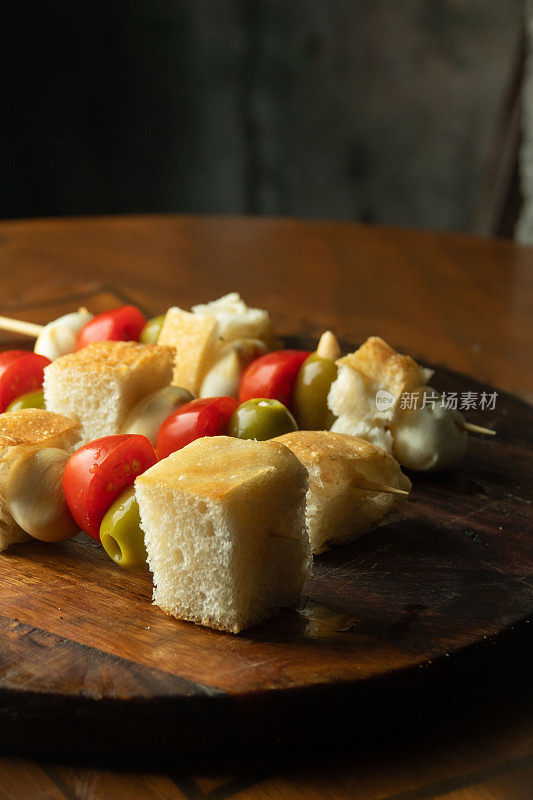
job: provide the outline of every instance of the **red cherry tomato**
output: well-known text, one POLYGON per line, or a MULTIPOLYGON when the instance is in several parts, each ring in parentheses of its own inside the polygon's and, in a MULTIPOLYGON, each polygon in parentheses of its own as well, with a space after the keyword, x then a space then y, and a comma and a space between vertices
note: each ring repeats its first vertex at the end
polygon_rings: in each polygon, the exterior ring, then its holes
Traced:
POLYGON ((223 434, 231 416, 239 404, 233 397, 216 397, 196 399, 182 406, 170 414, 163 423, 158 434, 156 444, 157 454, 160 459, 164 458, 195 440, 205 436, 214 436, 223 434))
POLYGON ((4 411, 11 402, 22 394, 39 389, 43 385, 44 369, 51 361, 44 356, 25 351, 12 350, 0 353, 0 412, 4 411))
POLYGON ((239 403, 256 398, 267 398, 276 399, 286 406, 290 408, 297 376, 302 364, 310 354, 310 351, 292 350, 282 350, 269 353, 253 361, 247 368, 242 377, 239 394, 239 403))
POLYGON ((71 456, 66 465, 63 477, 63 488, 67 504, 74 519, 81 529, 98 542, 100 525, 104 515, 110 506, 123 490, 133 483, 136 477, 157 462, 155 450, 150 440, 141 435, 131 434, 123 434, 104 437, 93 441, 81 447, 71 456))
POLYGON ((103 341, 138 341, 141 333, 147 322, 146 318, 138 308, 130 305, 104 312, 97 315, 87 322, 78 334, 77 341, 77 348, 80 349, 94 342, 103 341))

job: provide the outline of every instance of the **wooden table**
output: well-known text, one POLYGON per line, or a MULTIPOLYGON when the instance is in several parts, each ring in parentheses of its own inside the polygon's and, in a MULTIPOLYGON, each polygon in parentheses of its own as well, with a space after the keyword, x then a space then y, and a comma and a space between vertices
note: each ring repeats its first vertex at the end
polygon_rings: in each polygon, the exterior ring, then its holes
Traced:
MULTIPOLYGON (((356 342, 375 332, 399 348, 432 363, 441 363, 529 400, 533 398, 531 310, 532 306, 533 250, 504 242, 340 224, 281 220, 184 217, 133 217, 107 219, 12 222, 0 224, 0 314, 24 317, 29 306, 52 318, 66 295, 100 293, 104 299, 109 286, 153 313, 174 303, 185 307, 237 289, 249 304, 268 307, 280 333, 314 336, 331 326, 343 340, 356 342)), ((533 776, 531 753, 531 692, 520 686, 516 691, 481 707, 471 706, 458 718, 448 717, 421 730, 406 730, 399 741, 393 737, 332 751, 327 741, 317 754, 302 752, 232 764, 160 765, 156 773, 117 771, 90 766, 47 764, 6 757, 0 761, 0 798, 201 798, 391 798, 411 800, 441 796, 463 798, 528 798, 533 776)), ((354 720, 354 729, 361 730, 365 720, 354 720)))

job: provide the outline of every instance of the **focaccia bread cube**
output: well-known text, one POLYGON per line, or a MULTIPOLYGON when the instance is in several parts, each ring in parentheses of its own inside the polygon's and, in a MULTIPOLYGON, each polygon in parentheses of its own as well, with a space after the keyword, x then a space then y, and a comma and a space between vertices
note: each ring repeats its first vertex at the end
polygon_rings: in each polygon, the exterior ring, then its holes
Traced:
POLYGON ((214 301, 193 306, 191 313, 177 307, 171 307, 167 311, 158 341, 159 344, 173 346, 176 351, 173 379, 173 385, 182 386, 198 396, 204 375, 217 360, 223 348, 230 343, 239 340, 258 340, 265 343, 268 350, 276 344, 268 311, 248 307, 237 293, 231 293, 214 301))
POLYGON ((422 367, 409 356, 398 353, 379 337, 370 337, 358 350, 343 357, 336 362, 339 368, 339 377, 346 382, 346 390, 342 396, 337 392, 334 412, 338 416, 345 414, 363 419, 376 419, 389 420, 393 418, 397 403, 402 393, 412 391, 418 387, 426 384, 434 372, 422 367), (394 398, 389 407, 379 409, 376 404, 376 395, 379 390, 387 392, 394 398))
POLYGON ((122 420, 137 401, 151 392, 171 384, 174 357, 174 348, 118 341, 105 341, 92 344, 76 352, 60 357, 45 368, 43 389, 46 408, 80 421, 82 428, 82 443, 104 436, 119 433, 122 420))
POLYGON ((249 441, 222 436, 201 438, 156 464, 136 480, 135 486, 150 568, 153 572, 155 604, 175 617, 234 633, 256 624, 283 607, 297 605, 303 583, 309 572, 310 552, 305 527, 305 496, 307 488, 307 471, 287 448, 278 443, 249 441))
POLYGON ((158 339, 158 345, 169 345, 175 347, 175 358, 173 370, 172 384, 186 389, 196 395, 198 390, 201 379, 209 364, 212 352, 216 345, 216 320, 211 317, 201 317, 176 307, 170 307, 166 313, 162 329, 158 339))
POLYGON ((370 337, 359 349, 337 361, 338 377, 332 384, 328 397, 328 406, 337 418, 331 427, 334 432, 354 434, 385 448, 389 453, 392 448, 392 438, 387 429, 397 414, 402 393, 412 391, 429 381, 434 371, 422 367, 409 356, 398 353, 379 337, 370 337))
POLYGON ((398 462, 381 448, 353 436, 326 431, 295 431, 273 439, 288 447, 309 471, 309 487, 306 500, 306 524, 313 554, 319 554, 332 546, 352 541, 372 530, 397 507, 402 498, 390 493, 369 491, 368 488, 383 486, 409 491, 411 487, 409 479, 402 473, 398 462))

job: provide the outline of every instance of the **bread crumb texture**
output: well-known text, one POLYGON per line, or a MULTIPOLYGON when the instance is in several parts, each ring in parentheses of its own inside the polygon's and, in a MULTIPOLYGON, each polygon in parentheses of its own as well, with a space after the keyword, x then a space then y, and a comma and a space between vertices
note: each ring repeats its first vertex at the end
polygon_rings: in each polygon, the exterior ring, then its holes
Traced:
POLYGON ((397 495, 376 491, 370 491, 368 487, 385 486, 409 491, 411 487, 409 479, 402 473, 398 462, 381 448, 361 439, 345 434, 328 431, 299 431, 282 435, 275 440, 290 448, 309 472, 309 487, 306 499, 306 522, 312 553, 318 554, 328 549, 333 545, 344 544, 354 540, 373 529, 398 507, 402 500, 397 495))
POLYGON ((248 307, 243 301, 238 293, 230 293, 214 301, 193 306, 191 312, 175 307, 168 308, 157 343, 174 346, 176 351, 173 380, 174 385, 182 386, 197 395, 203 379, 210 368, 217 360, 224 345, 238 339, 258 339, 265 342, 268 349, 277 345, 268 311, 248 307))
POLYGON ((86 442, 104 436, 119 433, 122 420, 136 402, 151 392, 171 384, 174 355, 174 348, 155 345, 148 345, 131 342, 96 342, 79 351, 60 357, 45 368, 43 389, 46 408, 79 420, 82 425, 82 440, 86 442))
POLYGON ((391 453, 393 445, 392 435, 388 429, 396 415, 401 394, 426 384, 433 372, 417 364, 410 356, 399 354, 379 337, 370 337, 358 350, 337 360, 338 376, 331 386, 327 401, 330 409, 337 418, 331 427, 334 432, 348 434, 365 439, 391 453), (385 404, 378 404, 378 394, 381 390, 391 396, 385 404))
POLYGON ((194 394, 198 393, 199 384, 208 362, 210 349, 214 346, 216 321, 213 317, 200 317, 176 307, 171 307, 167 311, 158 341, 159 345, 172 345, 175 349, 175 358, 172 383, 187 389, 194 394))
POLYGON ((232 292, 214 301, 203 304, 199 304, 192 307, 193 314, 199 317, 206 317, 215 318, 217 325, 217 339, 221 345, 239 338, 256 338, 269 343, 273 336, 273 330, 269 315, 266 310, 248 307, 237 292, 232 292))
POLYGON ((228 437, 207 437, 198 440, 158 463, 136 480, 135 485, 150 566, 154 579, 154 602, 166 612, 178 618, 234 633, 257 624, 283 607, 297 604, 303 583, 309 573, 310 557, 309 541, 305 531, 305 496, 307 488, 307 471, 287 448, 276 442, 245 441, 228 437))
POLYGON ((404 391, 410 391, 423 384, 429 379, 428 372, 409 356, 398 353, 383 340, 379 337, 369 337, 363 345, 353 353, 347 355, 337 361, 338 365, 348 366, 359 374, 368 388, 372 389, 382 388, 392 393, 397 398, 404 391))

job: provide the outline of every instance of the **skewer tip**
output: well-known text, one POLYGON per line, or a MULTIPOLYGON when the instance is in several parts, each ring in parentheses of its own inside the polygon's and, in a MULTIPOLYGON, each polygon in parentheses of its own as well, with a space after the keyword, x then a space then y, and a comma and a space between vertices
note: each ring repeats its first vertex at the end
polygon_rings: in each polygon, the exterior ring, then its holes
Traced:
POLYGON ((409 496, 410 492, 405 490, 402 490, 398 488, 387 486, 381 486, 375 491, 404 496, 409 496))
POLYGON ((475 424, 464 421, 458 426, 463 430, 473 433, 492 435, 496 435, 496 431, 491 429, 486 428, 475 424))
POLYGON ((354 481, 352 485, 354 489, 356 489, 378 493, 384 493, 402 496, 408 496, 411 492, 394 487, 386 485, 366 483, 366 484, 354 481))

